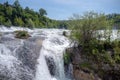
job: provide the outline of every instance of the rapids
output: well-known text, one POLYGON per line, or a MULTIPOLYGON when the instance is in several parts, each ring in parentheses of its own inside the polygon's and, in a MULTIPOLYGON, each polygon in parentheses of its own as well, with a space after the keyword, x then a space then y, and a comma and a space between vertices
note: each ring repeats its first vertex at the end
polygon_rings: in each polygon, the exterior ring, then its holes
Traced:
POLYGON ((69 30, 57 29, 32 29, 16 27, 11 27, 9 28, 2 26, 0 28, 0 35, 1 33, 0 40, 0 79, 5 80, 72 80, 68 77, 66 77, 64 70, 64 66, 63 55, 67 47, 70 47, 70 41, 67 37, 63 36, 63 31, 67 31, 69 30), (31 36, 30 38, 26 39, 18 39, 13 36, 15 36, 14 31, 16 31, 17 30, 27 30, 31 36))

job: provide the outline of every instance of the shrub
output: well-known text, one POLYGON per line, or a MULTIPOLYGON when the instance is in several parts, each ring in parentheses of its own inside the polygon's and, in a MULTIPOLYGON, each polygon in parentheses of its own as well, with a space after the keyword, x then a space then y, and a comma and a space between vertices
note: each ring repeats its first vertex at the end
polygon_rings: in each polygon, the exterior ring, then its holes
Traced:
POLYGON ((82 68, 91 68, 91 64, 88 62, 84 62, 78 65, 82 68))
POLYGON ((69 64, 70 60, 70 54, 69 53, 65 53, 63 56, 64 62, 65 64, 69 64))
POLYGON ((29 36, 30 38, 30 36, 27 31, 22 30, 24 31, 20 30, 19 31, 15 31, 15 37, 21 39, 27 39, 29 36))
POLYGON ((114 58, 117 63, 120 63, 120 48, 119 47, 115 47, 114 50, 115 54, 114 52, 114 58))

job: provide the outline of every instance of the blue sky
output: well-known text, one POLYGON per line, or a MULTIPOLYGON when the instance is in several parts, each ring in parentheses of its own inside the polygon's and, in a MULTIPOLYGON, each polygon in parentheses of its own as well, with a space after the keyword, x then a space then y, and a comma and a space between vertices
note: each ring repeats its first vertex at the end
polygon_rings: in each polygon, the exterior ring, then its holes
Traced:
MULTIPOLYGON (((107 14, 112 13, 120 13, 120 0, 19 0, 19 1, 21 5, 21 6, 25 8, 27 6, 35 10, 36 11, 37 11, 41 8, 43 8, 47 11, 48 15, 46 15, 50 18, 59 20, 68 19, 74 14, 82 14, 87 11, 93 11, 107 14)), ((0 3, 3 3, 7 1, 12 4, 14 4, 12 3, 16 0, 0 0, 0 3)))

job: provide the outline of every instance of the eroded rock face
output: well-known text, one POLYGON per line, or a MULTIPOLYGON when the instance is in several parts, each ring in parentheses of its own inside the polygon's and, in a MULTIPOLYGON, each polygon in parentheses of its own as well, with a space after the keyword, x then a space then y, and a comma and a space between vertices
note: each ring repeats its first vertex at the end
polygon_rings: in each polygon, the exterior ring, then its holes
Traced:
POLYGON ((73 66, 73 76, 75 80, 119 80, 120 78, 120 66, 119 64, 109 65, 111 64, 101 63, 97 63, 97 61, 91 61, 95 59, 90 58, 92 59, 89 59, 85 56, 82 54, 81 53, 80 48, 76 47, 72 47, 74 48, 70 48, 66 50, 66 53, 70 55, 71 61, 67 64, 66 65, 65 63, 66 70, 68 70, 68 67, 66 67, 67 66, 69 66, 70 62, 73 66))

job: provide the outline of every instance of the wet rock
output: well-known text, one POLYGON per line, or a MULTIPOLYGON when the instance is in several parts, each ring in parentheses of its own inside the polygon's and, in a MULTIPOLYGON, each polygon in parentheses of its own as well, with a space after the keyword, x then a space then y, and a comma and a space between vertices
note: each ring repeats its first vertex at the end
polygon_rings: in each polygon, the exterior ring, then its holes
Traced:
POLYGON ((120 70, 108 70, 107 72, 106 70, 106 74, 103 79, 104 80, 120 80, 120 70))
POLYGON ((101 80, 98 76, 91 73, 89 74, 90 73, 86 73, 81 70, 74 70, 74 74, 75 80, 101 80))
POLYGON ((46 61, 47 64, 51 75, 54 76, 55 76, 56 68, 56 66, 53 58, 51 57, 46 57, 48 56, 45 57, 46 61))
MULTIPOLYGON (((91 64, 89 67, 89 64, 85 62, 88 62, 87 59, 83 58, 85 59, 82 58, 81 53, 81 49, 80 48, 82 47, 71 47, 73 48, 68 48, 66 51, 67 54, 70 54, 71 62, 69 63, 73 65, 73 73, 72 73, 74 80, 101 80, 96 73, 95 75, 93 71, 92 73, 92 70, 88 68, 92 66, 91 64), (81 65, 83 66, 80 66, 81 65)), ((70 64, 66 65, 65 66, 66 72, 69 68, 68 67, 69 65, 70 64)))

